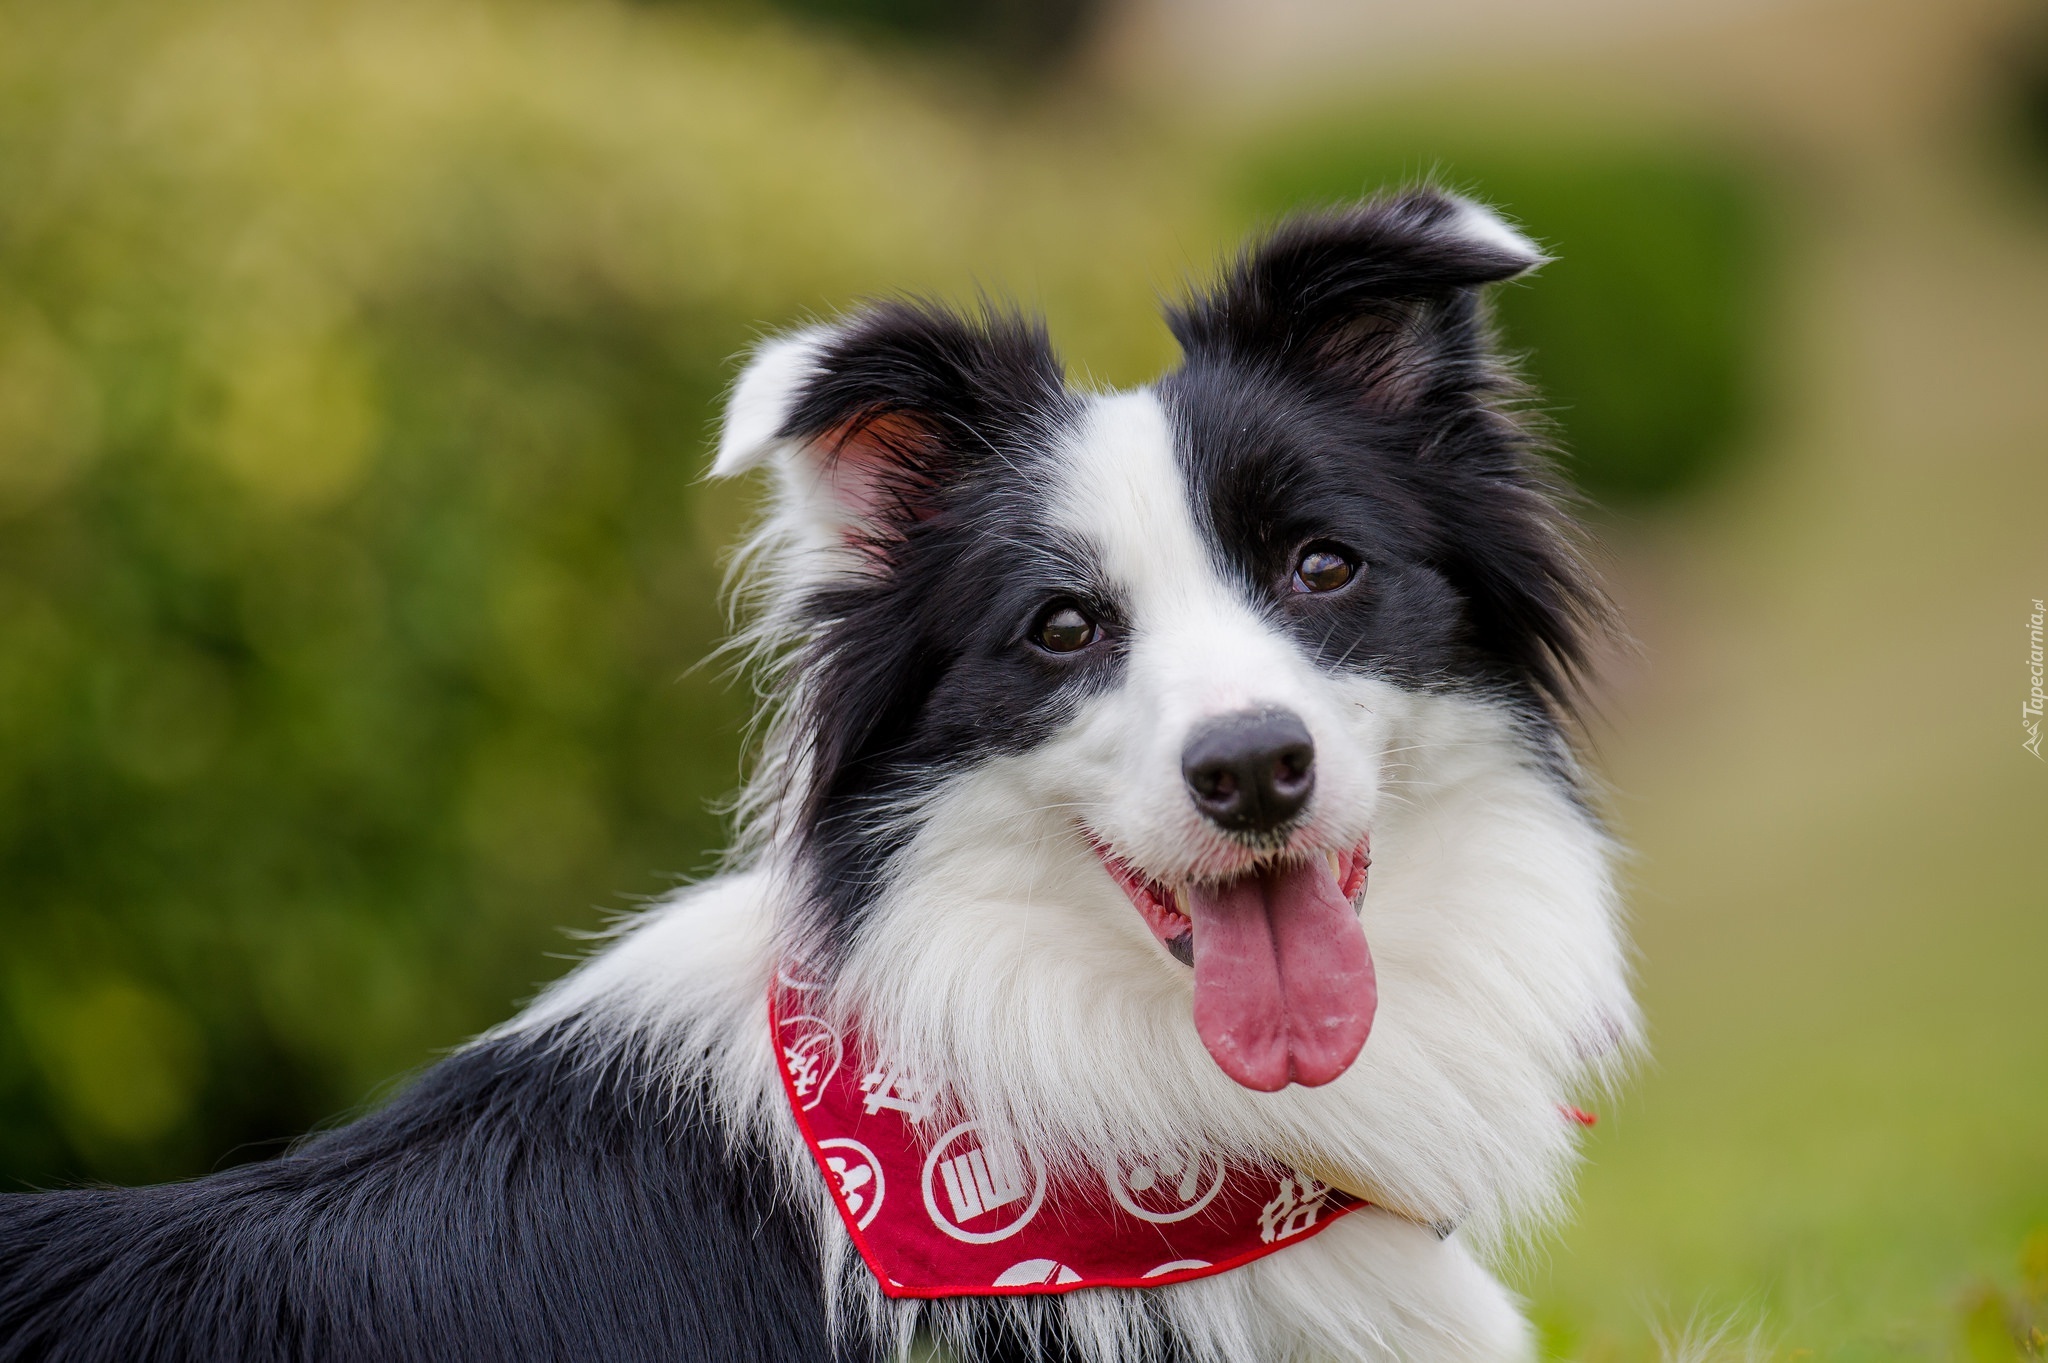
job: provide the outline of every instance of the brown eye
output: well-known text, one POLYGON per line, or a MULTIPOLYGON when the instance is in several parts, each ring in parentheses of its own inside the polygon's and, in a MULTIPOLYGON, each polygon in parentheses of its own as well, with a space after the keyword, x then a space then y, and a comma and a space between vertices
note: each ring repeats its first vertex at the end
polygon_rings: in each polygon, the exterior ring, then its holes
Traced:
POLYGON ((1040 621, 1035 637, 1036 642, 1047 651, 1058 654, 1072 653, 1088 646, 1100 638, 1100 630, 1096 622, 1072 605, 1065 605, 1051 611, 1040 621))
POLYGON ((1330 546, 1314 546, 1304 551, 1297 563, 1291 585, 1295 592, 1311 594, 1327 593, 1342 587, 1353 579, 1357 567, 1351 559, 1330 546))

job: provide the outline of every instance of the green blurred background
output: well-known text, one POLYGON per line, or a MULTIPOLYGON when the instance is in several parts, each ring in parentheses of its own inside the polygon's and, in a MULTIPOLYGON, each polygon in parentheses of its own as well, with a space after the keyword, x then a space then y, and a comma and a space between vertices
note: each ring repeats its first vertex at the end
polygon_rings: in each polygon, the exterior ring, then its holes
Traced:
POLYGON ((1492 199, 1558 257, 1498 302, 1596 513, 1638 646, 1610 657, 1589 740, 1625 838, 1655 1062, 1602 1114, 1575 1222, 1509 1258, 1556 1357, 2039 1358, 2048 1295, 2048 769, 2020 749, 2030 602, 2048 594, 2048 15, 2007 0, 1341 3, 1337 0, 808 0, 617 4, 604 0, 102 0, 0 6, 0 1182, 173 1179, 272 1153, 507 1013, 580 950, 574 937, 710 864, 741 758, 748 692, 704 660, 726 628, 717 582, 751 495, 701 481, 718 396, 751 337, 879 293, 1004 294, 1046 311, 1075 371, 1100 383, 1140 382, 1172 358, 1155 305, 1277 212, 1424 176, 1492 199))

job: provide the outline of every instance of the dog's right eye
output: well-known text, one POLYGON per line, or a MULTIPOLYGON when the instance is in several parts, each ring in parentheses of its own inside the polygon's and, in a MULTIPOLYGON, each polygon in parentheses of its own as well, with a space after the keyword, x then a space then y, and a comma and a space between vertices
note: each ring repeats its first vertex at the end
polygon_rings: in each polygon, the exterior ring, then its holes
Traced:
POLYGON ((1064 654, 1075 652, 1095 642, 1101 635, 1100 626, 1073 604, 1064 604, 1051 609, 1041 618, 1033 637, 1038 646, 1051 653, 1064 654))

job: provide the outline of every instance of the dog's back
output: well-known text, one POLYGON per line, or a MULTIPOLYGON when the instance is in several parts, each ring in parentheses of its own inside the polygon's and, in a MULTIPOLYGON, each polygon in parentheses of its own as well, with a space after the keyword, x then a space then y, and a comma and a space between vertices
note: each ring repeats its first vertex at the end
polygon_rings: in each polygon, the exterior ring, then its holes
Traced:
POLYGON ((830 1357, 818 1288, 818 1255, 797 1221, 778 1207, 768 1161, 707 1125, 702 1106, 654 1089, 613 1058, 544 1036, 488 1040, 435 1066, 387 1109, 311 1141, 289 1155, 185 1183, 137 1189, 86 1188, 0 1198, 0 1360, 268 1360, 812 1359, 830 1357))

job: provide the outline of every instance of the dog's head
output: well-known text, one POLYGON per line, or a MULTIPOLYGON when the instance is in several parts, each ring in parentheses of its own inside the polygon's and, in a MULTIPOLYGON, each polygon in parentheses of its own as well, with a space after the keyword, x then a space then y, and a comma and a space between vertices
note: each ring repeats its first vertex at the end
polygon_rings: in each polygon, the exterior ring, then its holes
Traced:
POLYGON ((755 811, 771 842, 807 875, 800 932, 811 952, 843 962, 893 901, 917 904, 891 950, 915 955, 947 915, 982 915, 974 933, 950 932, 947 951, 1009 953, 1002 968, 1029 975, 1037 955, 1071 978, 1161 994, 1229 1077, 1253 1091, 1328 1084, 1352 1065, 1374 1024, 1374 958, 1358 916, 1378 825, 1419 763, 1417 717, 1434 697, 1489 715, 1534 764, 1565 765, 1555 726, 1596 600, 1560 530, 1558 509, 1491 346, 1480 290, 1538 265, 1540 253, 1486 210, 1440 193, 1416 192, 1286 223, 1169 319, 1185 361, 1152 387, 1113 395, 1072 391, 1041 329, 1027 321, 894 303, 763 345, 734 390, 715 471, 775 466, 776 507, 742 567, 762 599, 766 638, 789 645, 788 688, 755 811), (1037 922, 1038 946, 1019 947, 1018 918, 1037 922))

